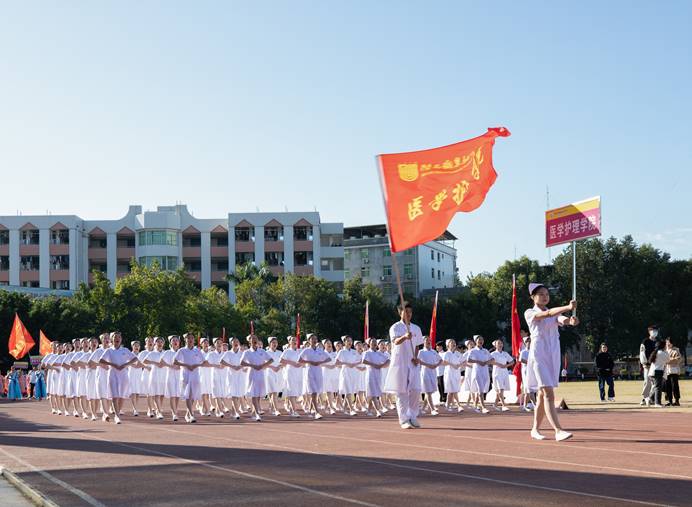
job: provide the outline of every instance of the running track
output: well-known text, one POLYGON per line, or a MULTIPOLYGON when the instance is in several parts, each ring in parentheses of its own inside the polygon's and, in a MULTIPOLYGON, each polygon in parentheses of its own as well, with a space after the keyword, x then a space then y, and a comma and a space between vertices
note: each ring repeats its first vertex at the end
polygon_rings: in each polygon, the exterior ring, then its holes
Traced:
POLYGON ((323 421, 267 417, 263 423, 206 418, 193 425, 125 416, 121 426, 51 415, 45 402, 0 403, 0 464, 19 474, 21 478, 61 506, 214 505, 242 504, 253 505, 381 505, 406 506, 475 505, 479 506, 550 505, 562 507, 592 505, 689 505, 692 501, 692 422, 689 414, 649 410, 608 411, 570 411, 561 413, 562 424, 576 435, 568 442, 532 442, 528 435, 529 415, 517 413, 481 415, 444 415, 420 418, 424 429, 400 431, 391 412, 382 420, 359 417, 327 416, 323 421))

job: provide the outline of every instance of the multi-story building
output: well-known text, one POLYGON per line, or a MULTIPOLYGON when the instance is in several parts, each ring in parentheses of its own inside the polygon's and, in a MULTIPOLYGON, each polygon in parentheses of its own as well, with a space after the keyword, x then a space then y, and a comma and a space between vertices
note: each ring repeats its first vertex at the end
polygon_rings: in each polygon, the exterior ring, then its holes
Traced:
POLYGON ((215 285, 229 289, 233 299, 233 292, 225 276, 235 270, 236 265, 248 261, 259 263, 266 260, 275 275, 291 272, 304 275, 311 274, 343 285, 343 223, 322 223, 318 212, 232 213, 222 219, 198 219, 190 214, 185 205, 159 206, 155 211, 142 211, 142 206, 131 206, 125 217, 114 220, 85 220, 75 215, 0 216, 0 285, 74 290, 82 282, 91 282, 95 270, 102 271, 112 283, 129 272, 132 258, 149 266, 155 261, 165 269, 175 269, 182 265, 199 287, 206 288, 215 285))
MULTIPOLYGON (((360 277, 365 281, 381 287, 386 298, 390 300, 396 299, 398 293, 387 231, 384 224, 376 225, 349 227, 344 228, 344 275, 346 279, 360 277)), ((440 238, 396 254, 404 292, 417 298, 425 289, 450 288, 454 286, 455 275, 458 269, 456 265, 457 251, 455 247, 456 236, 446 231, 440 238)))

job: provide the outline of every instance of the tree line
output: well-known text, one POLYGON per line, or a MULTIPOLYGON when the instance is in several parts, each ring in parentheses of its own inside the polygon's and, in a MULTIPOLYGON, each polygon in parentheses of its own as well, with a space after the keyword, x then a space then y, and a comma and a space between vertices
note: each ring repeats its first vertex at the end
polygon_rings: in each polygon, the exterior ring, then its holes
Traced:
MULTIPOLYGON (((319 278, 289 274, 275 278, 266 265, 242 264, 228 279, 235 284, 236 304, 230 302, 225 291, 216 287, 199 290, 183 270, 165 271, 155 265, 148 267, 133 262, 131 273, 112 285, 102 272, 94 272, 93 287, 82 284, 72 297, 36 297, 0 290, 0 361, 9 362, 7 342, 16 311, 38 343, 39 328, 52 340, 62 341, 112 330, 120 331, 127 342, 149 336, 164 336, 190 331, 203 336, 221 336, 224 327, 228 336, 244 336, 249 333, 251 320, 259 336, 277 335, 282 341, 295 332, 296 316, 300 312, 302 333, 315 332, 322 337, 337 338, 345 334, 362 339, 365 301, 369 301, 370 336, 386 337, 390 325, 398 318, 394 305, 385 299, 380 288, 356 278, 346 281, 340 294, 335 285, 319 278)), ((635 354, 649 324, 656 323, 684 349, 692 323, 692 260, 671 260, 669 255, 647 244, 637 245, 629 235, 621 239, 590 239, 577 243, 577 293, 580 327, 560 331, 563 349, 577 345, 593 351, 603 340, 608 343, 612 352, 619 356, 635 354)), ((519 314, 524 326, 523 312, 532 305, 527 290, 529 281, 539 281, 550 287, 552 304, 563 304, 572 298, 572 253, 569 245, 547 266, 526 257, 504 262, 495 272, 471 275, 455 294, 438 302, 438 340, 450 338, 460 341, 476 334, 509 341, 512 275, 516 275, 519 314)), ((407 297, 414 306, 414 320, 426 333, 431 319, 432 299, 407 297)), ((31 353, 38 354, 38 345, 31 353)))

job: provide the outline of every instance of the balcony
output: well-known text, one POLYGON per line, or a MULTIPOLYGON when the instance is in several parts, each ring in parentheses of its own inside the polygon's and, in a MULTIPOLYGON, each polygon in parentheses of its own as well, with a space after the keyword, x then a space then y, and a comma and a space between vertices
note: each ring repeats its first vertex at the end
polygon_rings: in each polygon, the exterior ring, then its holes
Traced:
POLYGON ((107 248, 98 248, 94 247, 94 248, 90 247, 88 250, 88 256, 89 260, 107 260, 107 248))
POLYGON ((49 246, 49 254, 52 255, 68 255, 69 253, 69 244, 62 243, 60 244, 55 244, 51 243, 49 246))
MULTIPOLYGON (((201 246, 183 246, 182 251, 182 256, 185 258, 201 258, 201 246)), ((227 256, 227 249, 226 254, 227 256)))
POLYGON ((50 273, 49 278, 51 282, 56 281, 69 280, 70 276, 69 277, 69 272, 68 268, 63 270, 51 270, 50 273))
POLYGON ((212 258, 217 257, 228 258, 228 252, 229 254, 228 245, 224 245, 226 246, 211 246, 210 250, 211 256, 212 258))
POLYGON ((225 282, 226 280, 226 276, 228 275, 228 271, 212 271, 211 274, 211 281, 212 283, 225 282))
POLYGON ((311 265, 304 265, 302 266, 295 266, 294 269, 294 273, 297 275, 305 276, 314 274, 313 266, 311 265))
POLYGON ((313 249, 313 241, 311 240, 295 240, 294 243, 294 251, 312 251, 313 249))
POLYGON ((118 247, 116 251, 116 256, 118 260, 125 260, 129 261, 131 258, 135 257, 135 247, 118 247))
POLYGON ((39 254, 39 244, 26 244, 20 243, 19 252, 20 256, 27 256, 31 255, 38 256, 39 254))

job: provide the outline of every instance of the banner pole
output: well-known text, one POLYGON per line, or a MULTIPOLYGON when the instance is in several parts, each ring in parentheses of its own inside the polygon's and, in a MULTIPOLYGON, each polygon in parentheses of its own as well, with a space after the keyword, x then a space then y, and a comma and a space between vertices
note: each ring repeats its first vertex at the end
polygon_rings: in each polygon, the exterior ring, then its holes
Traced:
MULTIPOLYGON (((572 300, 576 300, 577 297, 576 290, 576 241, 573 241, 572 244, 573 263, 572 270, 573 279, 572 296, 572 300)), ((572 315, 576 317, 576 309, 574 309, 572 315)))

